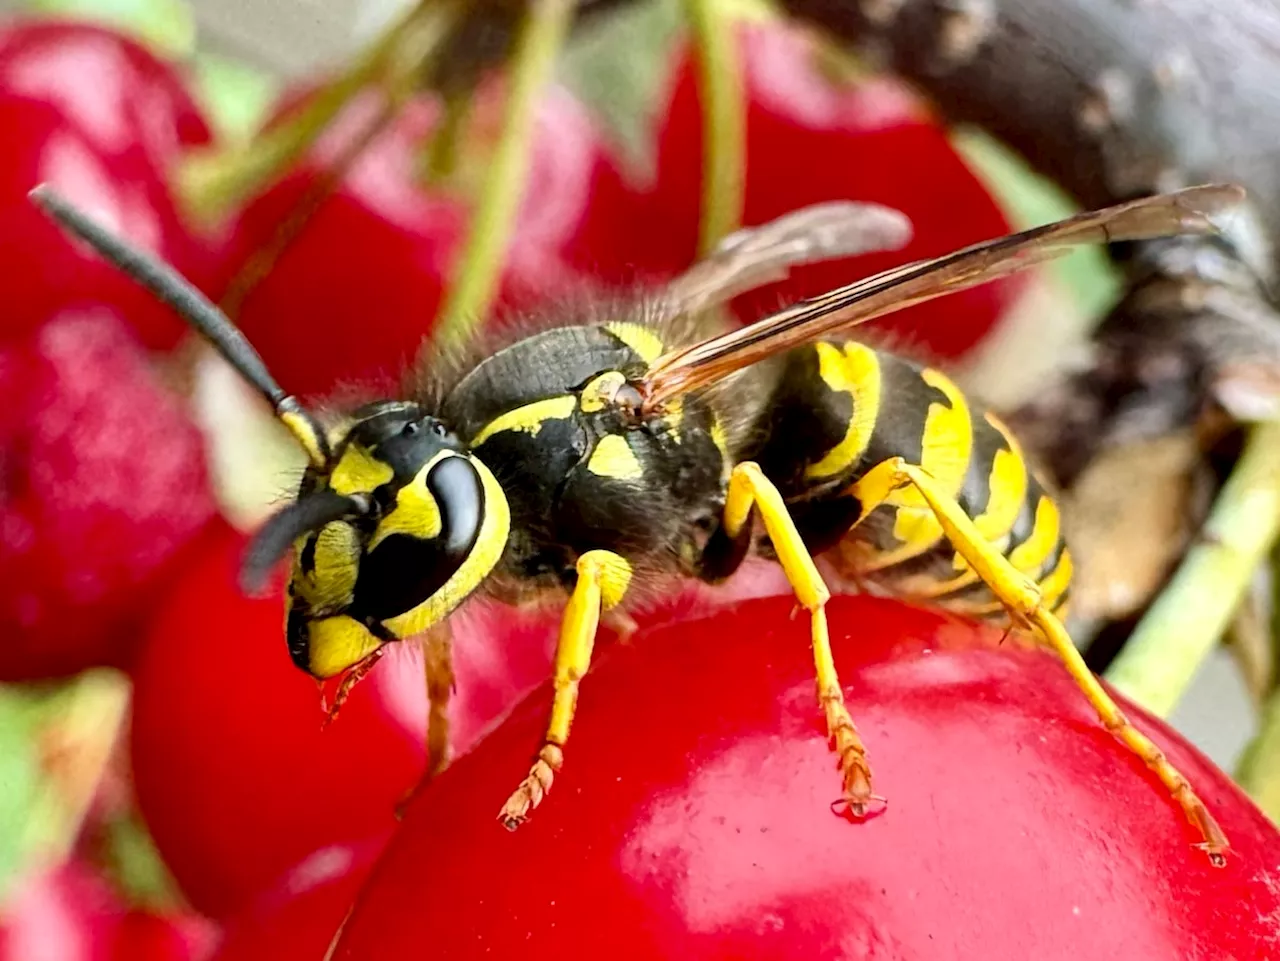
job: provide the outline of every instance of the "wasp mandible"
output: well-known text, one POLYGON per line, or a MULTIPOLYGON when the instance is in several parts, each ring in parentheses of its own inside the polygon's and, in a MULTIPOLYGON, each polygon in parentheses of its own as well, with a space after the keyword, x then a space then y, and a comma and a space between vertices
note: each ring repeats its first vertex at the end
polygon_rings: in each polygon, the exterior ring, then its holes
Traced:
POLYGON ((283 390, 233 324, 176 272, 131 248, 42 187, 32 197, 59 223, 164 300, 205 336, 270 403, 310 459, 295 500, 265 523, 245 561, 249 579, 258 579, 293 548, 285 637, 294 663, 315 677, 359 678, 390 643, 440 627, 463 600, 480 593, 513 603, 550 590, 569 595, 558 642, 551 721, 532 767, 498 815, 513 830, 543 801, 562 765, 581 679, 587 673, 600 615, 667 578, 723 581, 753 552, 776 559, 808 614, 819 702, 842 775, 843 804, 862 817, 876 800, 867 752, 844 702, 823 612, 829 594, 812 557, 834 549, 856 577, 902 596, 1005 622, 1038 637, 1057 653, 1108 729, 1142 759, 1181 807, 1213 862, 1223 864, 1228 840, 1185 777, 1129 721, 1085 665, 1062 623, 1073 568, 1054 499, 1027 463, 1014 436, 997 417, 974 406, 944 373, 845 338, 849 328, 913 304, 992 280, 1079 245, 1218 231, 1215 220, 1244 196, 1235 185, 1206 185, 1125 203, 891 270, 796 304, 747 327, 713 334, 711 308, 799 263, 902 243, 907 226, 893 211, 859 204, 821 204, 732 236, 709 258, 653 296, 606 299, 540 319, 533 329, 468 353, 440 354, 410 374, 402 398, 378 400, 324 421, 283 390))

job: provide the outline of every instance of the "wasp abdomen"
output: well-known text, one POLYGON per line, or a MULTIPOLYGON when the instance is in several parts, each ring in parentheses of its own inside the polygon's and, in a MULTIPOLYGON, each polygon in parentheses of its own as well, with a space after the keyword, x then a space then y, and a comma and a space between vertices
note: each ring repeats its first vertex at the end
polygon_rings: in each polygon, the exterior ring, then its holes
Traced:
POLYGON ((1064 600, 1072 564, 1062 539, 1057 506, 1030 470, 1014 437, 997 417, 972 405, 956 385, 939 371, 854 342, 821 342, 790 353, 753 447, 743 457, 757 460, 782 491, 807 543, 814 552, 832 550, 833 558, 853 575, 880 583, 905 596, 926 599, 979 615, 1001 610, 980 580, 950 546, 934 513, 914 488, 897 489, 864 518, 866 491, 858 486, 877 465, 897 457, 925 469, 961 506, 985 537, 1021 571, 1039 582, 1051 609, 1064 600))

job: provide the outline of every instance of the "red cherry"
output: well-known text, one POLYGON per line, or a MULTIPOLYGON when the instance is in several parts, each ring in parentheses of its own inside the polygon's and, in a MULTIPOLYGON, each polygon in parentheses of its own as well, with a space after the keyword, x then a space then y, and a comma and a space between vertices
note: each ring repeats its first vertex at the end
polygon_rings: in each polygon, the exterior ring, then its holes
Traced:
MULTIPOLYGON (((949 143, 946 132, 902 83, 885 78, 854 82, 834 80, 819 64, 811 37, 796 27, 774 23, 741 25, 737 30, 748 98, 744 224, 756 225, 808 204, 836 199, 878 202, 903 212, 913 221, 914 239, 905 249, 800 268, 786 281, 738 299, 738 314, 747 322, 798 298, 816 295, 873 273, 917 259, 942 255, 971 243, 1009 232, 1009 225, 997 204, 949 143)), ((694 259, 702 172, 702 111, 695 72, 687 48, 678 60, 668 107, 659 134, 657 196, 641 243, 650 251, 665 248, 671 273, 694 259)), ((1002 281, 906 311, 867 329, 940 357, 958 357, 981 340, 1016 296, 1020 281, 1002 281)))
POLYGON ((27 192, 38 183, 49 182, 82 207, 199 280, 208 272, 203 254, 182 225, 164 179, 168 167, 185 148, 210 141, 209 129, 170 68, 127 39, 90 25, 33 22, 0 32, 0 123, 9 135, 0 169, 0 262, 15 283, 11 285, 0 340, 13 338, 35 327, 61 308, 99 302, 111 303, 133 324, 149 347, 169 347, 185 330, 171 312, 98 258, 74 246, 27 201, 27 192))
POLYGON ((40 677, 73 672, 91 664, 128 662, 139 618, 172 568, 215 511, 206 476, 201 437, 177 398, 160 380, 134 338, 112 312, 68 312, 43 325, 24 343, 0 350, 0 576, 6 587, 0 598, 0 679, 40 677))
POLYGON ((532 819, 512 836, 494 821, 498 808, 524 772, 542 731, 550 695, 545 688, 415 802, 344 928, 336 960, 380 959, 472 957, 677 959, 967 958, 1022 959, 1215 957, 1241 959, 1269 956, 1280 929, 1280 889, 1273 882, 1280 834, 1226 777, 1168 727, 1135 709, 1132 715, 1191 780, 1220 820, 1233 845, 1227 867, 1218 869, 1193 845, 1197 837, 1155 778, 1101 724, 1054 657, 959 619, 872 597, 835 597, 827 609, 848 705, 868 746, 877 790, 889 799, 879 815, 856 823, 829 809, 840 785, 816 703, 807 628, 784 597, 746 602, 713 618, 657 629, 605 654, 585 683, 564 770, 532 819))
MULTIPOLYGON (((317 207, 298 236, 244 299, 236 319, 288 390, 311 397, 331 392, 336 384, 354 383, 381 390, 394 383, 430 332, 466 231, 467 210, 460 198, 437 188, 424 187, 419 175, 427 143, 440 115, 434 100, 415 100, 360 156, 339 188, 317 207)), ((585 214, 593 180, 610 165, 585 109, 564 90, 555 89, 541 101, 528 190, 508 257, 500 303, 522 306, 576 284, 578 275, 563 252, 585 214)), ((345 146, 369 121, 372 104, 360 101, 324 137, 311 159, 243 211, 233 230, 225 258, 223 283, 227 284, 255 253, 269 247, 284 223, 345 146)), ((481 95, 472 135, 478 141, 493 139, 502 103, 485 90, 481 95)))
POLYGON ((387 834, 356 844, 335 845, 317 851, 291 870, 268 891, 258 897, 250 907, 229 921, 213 961, 314 961, 324 956, 356 896, 388 838, 387 834))
MULTIPOLYGON (((192 903, 207 914, 222 918, 246 905, 290 867, 318 849, 393 829, 397 804, 421 779, 425 758, 426 705, 421 653, 410 644, 395 647, 352 693, 339 718, 325 730, 317 685, 290 662, 283 636, 283 600, 278 582, 266 598, 246 598, 236 583, 246 541, 225 529, 209 541, 201 561, 191 566, 163 603, 147 636, 136 673, 131 755, 138 801, 162 855, 192 903)), ((504 611, 480 609, 459 614, 454 633, 458 693, 450 710, 452 751, 459 754, 516 700, 547 676, 555 627, 546 617, 518 618, 504 611)))
POLYGON ((87 867, 79 864, 70 864, 22 879, 6 900, 4 916, 0 928, 0 958, 4 961, 110 961, 112 944, 123 909, 110 887, 87 867))
POLYGON ((0 88, 8 93, 52 104, 67 123, 83 134, 97 153, 110 157, 126 157, 139 153, 157 169, 163 169, 185 149, 210 143, 212 135, 209 126, 172 67, 129 38, 98 26, 70 21, 28 21, 0 30, 0 88))
POLYGON ((127 907, 109 885, 88 866, 77 861, 21 879, 6 900, 4 916, 0 924, 0 961, 199 961, 209 955, 215 933, 210 923, 193 915, 162 915, 127 907))

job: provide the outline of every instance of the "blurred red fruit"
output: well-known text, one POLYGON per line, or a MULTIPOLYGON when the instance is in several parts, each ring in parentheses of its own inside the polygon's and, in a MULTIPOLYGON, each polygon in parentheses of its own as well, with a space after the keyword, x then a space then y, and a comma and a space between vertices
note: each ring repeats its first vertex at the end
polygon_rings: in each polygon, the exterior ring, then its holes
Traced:
POLYGON ((210 923, 193 915, 162 915, 127 907, 109 885, 84 864, 74 862, 22 879, 7 898, 0 924, 0 961, 203 961, 211 951, 215 933, 210 923))
POLYGON ((171 68, 128 39, 90 25, 36 22, 0 31, 0 125, 7 133, 5 155, 0 164, 0 260, 11 282, 0 339, 14 339, 65 307, 108 302, 130 321, 149 347, 168 347, 184 332, 170 311, 99 259, 72 246, 27 200, 27 191, 45 181, 137 243, 200 280, 208 268, 195 240, 184 230, 165 181, 167 169, 185 148, 209 142, 210 131, 171 68))
POLYGON ((385 834, 358 844, 337 845, 318 850, 290 871, 268 891, 256 898, 251 906, 229 921, 213 961, 316 961, 324 956, 358 892, 390 834, 385 834))
MULTIPOLYGON (((961 246, 1007 233, 1010 227, 997 204, 949 143, 947 133, 906 85, 892 79, 840 80, 822 66, 810 36, 796 27, 774 23, 743 25, 737 30, 748 95, 744 224, 756 225, 808 204, 835 199, 874 201, 902 211, 913 221, 914 241, 904 249, 801 268, 787 281, 740 298, 734 306, 746 322, 802 297, 813 296, 894 265, 951 252, 961 246)), ((686 48, 678 60, 668 107, 659 132, 657 191, 646 228, 633 231, 636 262, 666 263, 665 274, 690 264, 695 255, 702 172, 702 111, 695 71, 686 48)), ((979 342, 996 323, 1021 286, 1021 280, 1008 280, 917 307, 868 328, 906 346, 916 346, 937 357, 957 357, 979 342)))
MULTIPOLYGON (((394 383, 430 332, 466 230, 467 208, 460 196, 424 184, 421 174, 427 145, 440 117, 436 102, 416 99, 355 161, 343 183, 313 211, 304 228, 244 299, 236 318, 281 382, 298 394, 314 397, 345 383, 381 388, 394 383)), ((614 168, 584 107, 563 89, 551 89, 541 103, 527 194, 509 255, 502 296, 505 304, 524 305, 575 284, 577 276, 562 254, 586 212, 595 181, 614 168)), ((360 101, 327 133, 309 160, 244 210, 233 230, 224 261, 224 286, 259 251, 266 250, 316 181, 370 121, 373 104, 360 101)), ((501 102, 485 94, 476 113, 473 137, 490 141, 501 102)), ((468 170, 467 188, 478 186, 478 178, 468 170)))
POLYGON ((1193 846, 1196 836, 1156 779, 1102 727, 1056 659, 966 622, 882 599, 837 597, 830 602, 831 633, 850 709, 867 744, 885 811, 859 824, 828 809, 840 787, 816 704, 806 626, 791 618, 791 599, 753 600, 713 618, 656 630, 608 653, 585 683, 563 774, 531 821, 511 836, 494 821, 497 809, 523 773, 541 734, 550 693, 544 688, 415 802, 347 922, 336 960, 431 958, 630 959, 992 959, 1247 959, 1271 956, 1280 930, 1280 886, 1275 883, 1280 834, 1226 777, 1163 724, 1133 712, 1201 792, 1233 842, 1229 864, 1218 870, 1193 846))
MULTIPOLYGON (((278 582, 267 598, 245 598, 237 585, 237 572, 246 543, 244 537, 226 530, 208 543, 202 559, 191 567, 164 602, 150 630, 135 676, 132 758, 138 802, 167 865, 195 906, 216 918, 236 912, 290 868, 316 850, 393 829, 397 804, 419 780, 425 763, 426 699, 420 650, 412 644, 395 647, 354 691, 337 721, 325 730, 317 685, 290 662, 283 637, 283 602, 278 582)), ((450 710, 452 750, 458 753, 548 673, 555 626, 547 619, 480 609, 464 612, 454 630, 458 694, 450 710)))
POLYGON ((91 664, 125 664, 134 645, 137 625, 161 583, 215 511, 206 476, 202 439, 177 397, 160 381, 132 334, 111 311, 68 312, 45 324, 23 343, 0 350, 0 578, 6 586, 0 597, 0 678, 8 680, 71 673, 91 664))

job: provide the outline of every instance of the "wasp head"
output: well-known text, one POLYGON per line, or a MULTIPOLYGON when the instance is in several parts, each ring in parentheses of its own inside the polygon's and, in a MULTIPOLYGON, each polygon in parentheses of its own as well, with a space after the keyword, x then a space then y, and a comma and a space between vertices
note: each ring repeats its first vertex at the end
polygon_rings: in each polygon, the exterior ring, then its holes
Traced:
POLYGON ((307 469, 295 502, 272 517, 259 533, 246 561, 246 581, 259 581, 292 544, 295 556, 288 588, 287 641, 294 664, 319 679, 345 673, 378 654, 385 643, 418 634, 442 620, 481 584, 502 555, 509 528, 509 511, 503 491, 486 467, 439 421, 414 404, 386 401, 361 407, 333 443, 328 465, 307 469))

